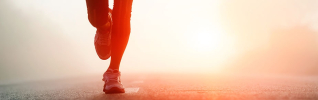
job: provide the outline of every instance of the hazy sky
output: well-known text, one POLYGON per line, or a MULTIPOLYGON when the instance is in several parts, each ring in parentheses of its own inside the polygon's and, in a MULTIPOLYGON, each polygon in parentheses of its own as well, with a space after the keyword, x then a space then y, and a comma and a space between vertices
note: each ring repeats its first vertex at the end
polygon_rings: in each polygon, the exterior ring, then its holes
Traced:
MULTIPOLYGON (((314 29, 317 29, 318 19, 318 8, 316 0, 239 0, 196 0, 134 0, 133 5, 131 23, 131 34, 129 43, 122 61, 121 68, 122 72, 216 72, 222 69, 222 64, 226 63, 230 58, 245 50, 262 47, 265 47, 268 42, 268 33, 272 28, 283 27, 287 27, 291 25, 308 24, 314 29)), ((88 21, 87 17, 85 0, 1 0, 0 3, 0 40, 0 52, 1 56, 0 67, 0 80, 22 77, 30 78, 35 76, 40 77, 51 77, 85 73, 101 73, 105 71, 110 61, 103 61, 99 60, 93 45, 95 30, 88 21)))

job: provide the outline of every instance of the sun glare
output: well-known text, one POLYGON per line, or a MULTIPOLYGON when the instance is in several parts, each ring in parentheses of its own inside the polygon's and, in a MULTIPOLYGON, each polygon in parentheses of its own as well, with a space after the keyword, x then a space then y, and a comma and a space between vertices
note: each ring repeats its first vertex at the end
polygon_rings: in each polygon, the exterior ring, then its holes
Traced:
POLYGON ((188 36, 188 43, 195 52, 201 52, 205 53, 209 52, 213 52, 220 48, 220 47, 222 44, 222 40, 224 40, 224 38, 221 32, 219 31, 214 30, 210 30, 208 31, 200 31, 193 33, 192 31, 192 35, 188 36))
POLYGON ((201 51, 208 51, 216 49, 218 46, 219 48, 220 42, 220 36, 219 38, 218 33, 214 33, 204 32, 203 33, 199 33, 194 37, 192 38, 194 38, 193 45, 196 50, 201 51))

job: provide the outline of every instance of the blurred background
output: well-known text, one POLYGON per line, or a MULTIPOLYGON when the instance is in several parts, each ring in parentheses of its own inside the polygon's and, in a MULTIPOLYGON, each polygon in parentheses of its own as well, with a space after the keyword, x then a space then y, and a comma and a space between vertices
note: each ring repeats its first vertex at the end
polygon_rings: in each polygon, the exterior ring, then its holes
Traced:
MULTIPOLYGON (((131 36, 120 68, 123 73, 194 73, 217 74, 239 74, 243 73, 254 74, 274 75, 278 74, 283 75, 318 75, 318 69, 317 35, 318 27, 318 0, 312 0, 222 0, 134 0, 133 5, 131 23, 131 36)), ((108 67, 109 61, 103 61, 98 58, 93 45, 95 30, 88 21, 85 0, 0 0, 0 84, 32 80, 46 79, 95 74, 102 74, 108 67)), ((110 0, 111 9, 113 1, 110 0)))

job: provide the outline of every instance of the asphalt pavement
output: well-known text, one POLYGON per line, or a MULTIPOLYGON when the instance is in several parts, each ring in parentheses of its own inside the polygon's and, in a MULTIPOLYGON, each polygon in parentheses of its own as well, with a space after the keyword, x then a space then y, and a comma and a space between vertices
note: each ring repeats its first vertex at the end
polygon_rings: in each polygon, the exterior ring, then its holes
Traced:
POLYGON ((250 75, 229 75, 227 76, 223 75, 175 74, 123 74, 122 77, 123 84, 126 89, 126 93, 118 94, 104 94, 102 91, 103 83, 101 75, 96 75, 73 77, 50 80, 46 80, 3 85, 0 85, 0 99, 3 100, 70 100, 74 99, 77 100, 318 100, 318 76, 294 76, 264 75, 260 76, 250 75))

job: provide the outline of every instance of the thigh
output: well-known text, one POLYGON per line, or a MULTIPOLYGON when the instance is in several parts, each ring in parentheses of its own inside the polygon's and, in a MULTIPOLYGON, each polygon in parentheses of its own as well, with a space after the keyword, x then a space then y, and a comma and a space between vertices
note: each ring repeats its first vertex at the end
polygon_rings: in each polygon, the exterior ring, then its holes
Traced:
POLYGON ((126 26, 128 25, 129 27, 131 14, 132 8, 132 4, 133 0, 114 0, 113 14, 113 18, 114 24, 115 24, 119 25, 119 23, 122 28, 124 24, 125 27, 126 26))
POLYGON ((109 16, 108 18, 109 14, 108 16, 109 9, 109 5, 108 0, 86 0, 87 10, 89 22, 95 27, 97 28, 102 26, 107 23, 109 16))

